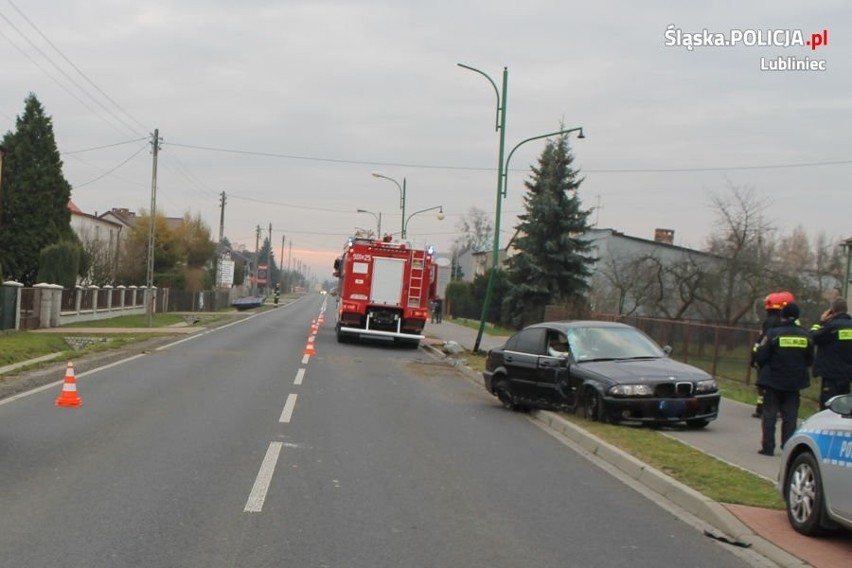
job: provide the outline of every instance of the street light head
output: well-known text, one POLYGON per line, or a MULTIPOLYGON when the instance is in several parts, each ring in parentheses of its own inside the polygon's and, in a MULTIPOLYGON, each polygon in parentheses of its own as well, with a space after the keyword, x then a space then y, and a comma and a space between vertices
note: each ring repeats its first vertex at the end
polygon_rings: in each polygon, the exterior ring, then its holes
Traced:
POLYGON ((357 212, 360 213, 370 213, 366 210, 360 209, 357 209, 357 212))
POLYGON ((445 216, 443 212, 442 206, 439 206, 439 211, 437 215, 437 219, 441 221, 444 220, 445 216))
POLYGON ((582 129, 580 129, 578 136, 579 139, 584 139, 585 137, 584 133, 582 129))
POLYGON ((374 171, 370 174, 374 177, 384 177, 382 173, 377 171, 374 171))

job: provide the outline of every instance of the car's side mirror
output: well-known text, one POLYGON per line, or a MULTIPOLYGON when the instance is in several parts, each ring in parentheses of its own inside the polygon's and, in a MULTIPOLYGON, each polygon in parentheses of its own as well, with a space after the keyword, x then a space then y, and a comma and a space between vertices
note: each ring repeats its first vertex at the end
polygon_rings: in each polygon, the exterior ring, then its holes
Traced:
POLYGON ((673 350, 673 348, 669 345, 665 345, 662 349, 666 356, 670 356, 673 350))

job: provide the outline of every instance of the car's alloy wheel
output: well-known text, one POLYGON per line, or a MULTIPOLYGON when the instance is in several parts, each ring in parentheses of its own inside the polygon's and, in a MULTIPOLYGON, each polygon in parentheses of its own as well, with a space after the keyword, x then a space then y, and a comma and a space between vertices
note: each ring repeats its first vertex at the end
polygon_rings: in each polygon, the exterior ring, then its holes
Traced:
POLYGON ((815 535, 823 532, 820 522, 823 508, 823 498, 821 478, 816 462, 812 454, 806 452, 797 456, 790 468, 787 481, 785 498, 788 518, 792 526, 796 531, 806 535, 815 535))

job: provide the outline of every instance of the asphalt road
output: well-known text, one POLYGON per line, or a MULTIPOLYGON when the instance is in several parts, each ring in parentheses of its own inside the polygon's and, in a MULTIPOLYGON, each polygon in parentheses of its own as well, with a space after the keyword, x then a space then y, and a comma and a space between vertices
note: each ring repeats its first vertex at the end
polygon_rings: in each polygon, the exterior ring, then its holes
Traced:
POLYGON ((305 356, 311 321, 319 315, 324 297, 310 296, 301 301, 180 342, 111 367, 80 374, 77 381, 83 407, 56 408, 57 389, 42 390, 0 406, 0 566, 31 567, 104 566, 189 567, 332 566, 350 567, 679 566, 709 567, 746 566, 745 562, 543 432, 527 415, 505 412, 489 395, 425 353, 378 343, 337 344, 333 334, 331 311, 316 337, 316 355, 305 356))

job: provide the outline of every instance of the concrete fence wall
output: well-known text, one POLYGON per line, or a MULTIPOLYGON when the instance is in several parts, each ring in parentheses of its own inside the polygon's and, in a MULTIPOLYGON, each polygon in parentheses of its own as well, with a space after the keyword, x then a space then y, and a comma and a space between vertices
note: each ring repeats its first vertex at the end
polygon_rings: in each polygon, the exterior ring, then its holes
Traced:
POLYGON ((0 330, 28 330, 42 328, 58 327, 66 324, 107 319, 123 315, 145 314, 148 295, 153 294, 154 313, 165 312, 168 305, 169 290, 153 287, 150 291, 145 287, 130 286, 78 287, 71 289, 65 289, 60 285, 40 283, 28 289, 16 282, 6 281, 0 289, 0 299, 3 307, 0 311, 0 330))

